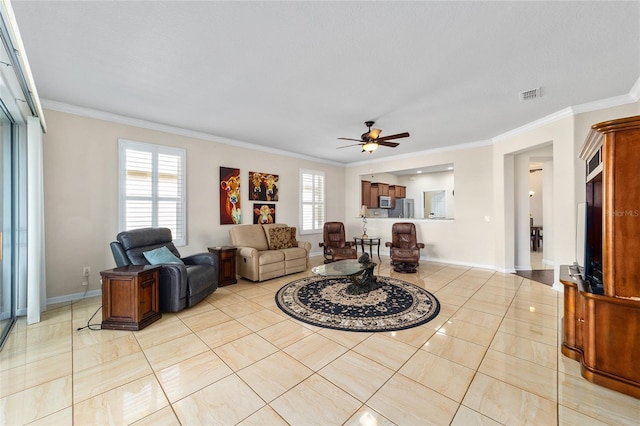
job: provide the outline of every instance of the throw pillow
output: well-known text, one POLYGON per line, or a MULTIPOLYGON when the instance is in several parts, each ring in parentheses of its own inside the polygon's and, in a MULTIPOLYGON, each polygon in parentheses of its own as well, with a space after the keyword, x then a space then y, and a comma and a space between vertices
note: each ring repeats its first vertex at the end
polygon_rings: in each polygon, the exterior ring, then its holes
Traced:
POLYGON ((289 227, 290 231, 290 232, 292 247, 296 247, 298 246, 296 238, 297 230, 297 228, 295 227, 289 227))
MULTIPOLYGON (((269 228, 270 249, 273 250, 281 249, 290 248, 294 246, 291 240, 291 228, 287 227, 280 227, 276 228, 269 228)), ((294 236, 295 239, 295 233, 294 236)))
POLYGON ((166 264, 183 264, 184 262, 173 254, 167 247, 163 246, 156 249, 149 251, 143 253, 144 256, 151 265, 166 264))

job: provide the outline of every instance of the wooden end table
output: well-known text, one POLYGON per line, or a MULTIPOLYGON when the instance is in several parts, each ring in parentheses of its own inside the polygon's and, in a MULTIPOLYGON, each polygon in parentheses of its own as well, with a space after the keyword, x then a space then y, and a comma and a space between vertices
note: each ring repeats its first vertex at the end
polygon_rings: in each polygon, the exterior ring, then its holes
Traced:
POLYGON ((237 248, 232 246, 222 246, 220 247, 209 247, 208 251, 217 255, 219 262, 219 271, 218 284, 220 287, 237 283, 236 274, 236 254, 237 248))
POLYGON ((159 275, 161 267, 149 265, 145 266, 131 266, 122 267, 101 271, 102 283, 102 329, 123 330, 136 331, 144 328, 162 317, 159 308, 159 275))

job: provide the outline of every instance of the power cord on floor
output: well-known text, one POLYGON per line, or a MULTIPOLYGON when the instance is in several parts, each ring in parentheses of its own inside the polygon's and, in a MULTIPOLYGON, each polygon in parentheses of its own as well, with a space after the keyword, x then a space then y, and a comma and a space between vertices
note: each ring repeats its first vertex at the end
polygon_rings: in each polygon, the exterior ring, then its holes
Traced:
POLYGON ((94 331, 101 330, 101 324, 91 324, 91 320, 95 317, 98 312, 102 307, 102 304, 94 313, 89 319, 87 322, 87 325, 83 327, 77 328, 77 332, 78 331, 85 329, 94 330, 94 331))

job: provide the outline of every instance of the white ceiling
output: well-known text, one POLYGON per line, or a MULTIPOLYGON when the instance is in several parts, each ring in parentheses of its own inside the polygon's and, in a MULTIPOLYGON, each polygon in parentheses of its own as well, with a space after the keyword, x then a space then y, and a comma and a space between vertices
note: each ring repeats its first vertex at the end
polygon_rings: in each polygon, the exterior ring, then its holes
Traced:
POLYGON ((282 2, 156 1, 12 1, 13 6, 41 99, 143 120, 341 163, 353 163, 370 158, 356 147, 335 149, 346 144, 337 137, 358 137, 365 131, 364 120, 375 120, 383 136, 407 131, 412 134, 396 148, 381 147, 372 155, 378 158, 486 140, 572 106, 629 94, 640 75, 640 1, 523 2, 348 2, 304 1, 282 2), (543 95, 535 101, 519 102, 519 92, 540 87, 543 95))

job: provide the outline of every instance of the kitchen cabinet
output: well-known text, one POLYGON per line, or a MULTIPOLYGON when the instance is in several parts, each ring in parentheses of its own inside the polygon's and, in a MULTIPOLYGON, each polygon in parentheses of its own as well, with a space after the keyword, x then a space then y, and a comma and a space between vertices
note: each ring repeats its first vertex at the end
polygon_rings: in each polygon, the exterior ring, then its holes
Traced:
POLYGON ((372 204, 371 193, 371 182, 369 181, 363 181, 365 180, 361 181, 361 205, 367 206, 369 208, 375 208, 372 204))
POLYGON ((392 185, 389 187, 390 193, 393 188, 396 199, 397 198, 406 198, 406 188, 405 186, 397 185, 392 185))
MULTIPOLYGON (((378 196, 389 196, 389 184, 377 182, 378 183, 372 183, 371 185, 372 189, 377 188, 378 190, 378 196)), ((376 203, 377 205, 377 200, 376 203)))

